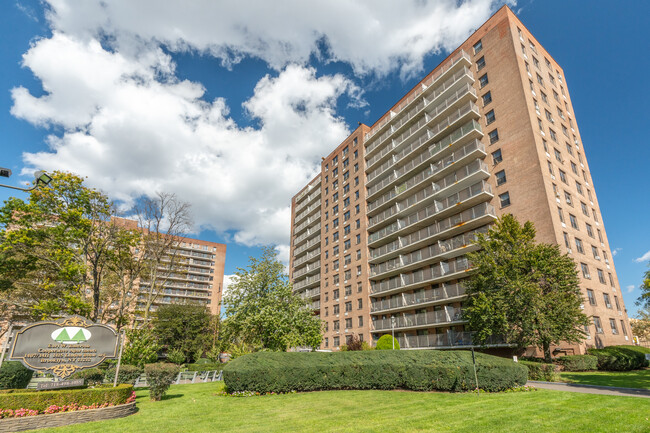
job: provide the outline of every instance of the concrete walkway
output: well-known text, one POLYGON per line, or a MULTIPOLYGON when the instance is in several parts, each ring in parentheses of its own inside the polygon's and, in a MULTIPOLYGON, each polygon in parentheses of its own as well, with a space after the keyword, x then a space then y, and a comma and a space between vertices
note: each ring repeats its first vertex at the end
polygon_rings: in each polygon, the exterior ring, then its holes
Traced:
POLYGON ((575 392, 593 394, 611 395, 620 396, 629 396, 645 398, 650 398, 650 390, 645 389, 614 387, 591 385, 553 382, 533 381, 528 381, 526 385, 531 385, 537 388, 571 392, 575 392))

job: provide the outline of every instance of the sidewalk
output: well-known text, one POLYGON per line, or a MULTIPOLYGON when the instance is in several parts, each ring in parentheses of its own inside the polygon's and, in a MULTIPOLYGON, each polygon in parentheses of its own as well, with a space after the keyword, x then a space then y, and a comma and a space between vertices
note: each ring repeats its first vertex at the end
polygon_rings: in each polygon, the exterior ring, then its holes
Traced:
POLYGON ((650 390, 646 389, 628 388, 614 387, 591 385, 554 382, 532 381, 528 381, 526 385, 531 385, 537 388, 561 391, 608 395, 623 396, 629 396, 645 398, 650 398, 650 390))

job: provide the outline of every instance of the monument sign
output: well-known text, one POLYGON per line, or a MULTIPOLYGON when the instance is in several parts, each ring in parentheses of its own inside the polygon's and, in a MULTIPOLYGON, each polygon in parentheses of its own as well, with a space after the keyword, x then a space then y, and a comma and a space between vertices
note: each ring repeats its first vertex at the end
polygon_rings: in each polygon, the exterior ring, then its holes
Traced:
POLYGON ((108 358, 118 358, 118 333, 111 327, 106 325, 94 323, 80 316, 74 316, 53 321, 46 321, 30 324, 15 333, 9 359, 21 361, 25 366, 35 371, 50 372, 62 379, 67 378, 76 371, 96 366, 108 358))

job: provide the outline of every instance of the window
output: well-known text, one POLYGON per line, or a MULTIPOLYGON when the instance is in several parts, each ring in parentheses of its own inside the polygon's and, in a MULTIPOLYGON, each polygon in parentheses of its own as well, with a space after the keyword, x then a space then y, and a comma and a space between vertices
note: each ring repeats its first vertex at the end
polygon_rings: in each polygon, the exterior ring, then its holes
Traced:
POLYGON ((345 319, 345 329, 349 329, 352 328, 352 318, 349 318, 345 319))
POLYGON ((601 269, 597 269, 597 272, 600 283, 605 284, 607 284, 606 283, 603 271, 601 269))
POLYGON ((352 302, 350 301, 346 302, 345 303, 345 312, 349 312, 352 311, 352 302))
POLYGON ((332 226, 333 228, 337 228, 339 224, 339 222, 338 218, 334 218, 332 222, 332 226))
POLYGON ((613 335, 618 335, 617 325, 616 324, 616 320, 614 319, 609 319, 611 330, 613 335))
MULTIPOLYGON (((344 181, 348 179, 349 179, 349 170, 346 170, 343 174, 343 179, 344 181)), ((347 158, 344 162, 344 167, 346 164, 347 160, 348 162, 347 158)))
POLYGON ((356 253, 356 259, 359 260, 361 259, 361 250, 357 250, 356 253))
POLYGON ((534 66, 539 69, 539 62, 535 56, 532 57, 534 66))
MULTIPOLYGON (((340 314, 340 306, 339 304, 335 304, 333 307, 333 314, 340 314)), ((337 330, 338 328, 338 321, 335 321, 334 324, 334 329, 337 330)), ((337 297, 336 299, 338 299, 337 297)))
POLYGON ((627 337, 628 333, 627 335, 627 330, 625 326, 625 324, 623 320, 620 320, 621 328, 623 332, 623 334, 627 337))
POLYGON ((339 246, 337 245, 335 246, 334 246, 332 250, 332 254, 335 256, 339 254, 339 246))
POLYGON ((337 259, 338 260, 334 260, 333 265, 333 270, 335 270, 335 271, 339 269, 339 260, 337 259))
POLYGON ((565 195, 565 200, 568 205, 573 206, 572 199, 572 198, 571 194, 565 191, 564 193, 565 195))
POLYGON ((479 59, 478 59, 476 63, 477 63, 477 70, 479 71, 483 68, 484 68, 486 64, 485 61, 484 56, 479 59))
POLYGON ((524 45, 522 43, 521 45, 521 49, 524 56, 525 57, 527 58, 526 49, 524 45))
POLYGON ((587 289, 587 294, 590 306, 591 305, 597 305, 595 297, 593 290, 589 289, 587 289))
POLYGON ((530 68, 528 62, 525 61, 524 64, 525 62, 525 67, 526 71, 530 74, 530 68))
POLYGON ((473 47, 474 53, 475 54, 479 53, 482 49, 482 42, 480 39, 479 41, 475 43, 473 47))
POLYGON ((502 208, 509 206, 511 204, 510 201, 509 192, 505 192, 505 193, 499 195, 501 209, 502 208))
POLYGON ((499 136, 497 128, 489 133, 489 136, 490 144, 494 144, 495 143, 499 140, 499 136))
MULTIPOLYGON (((337 301, 339 298, 340 293, 339 289, 335 289, 333 292, 333 299, 337 301)), ((338 305, 335 305, 334 308, 335 313, 338 313, 338 305)))
POLYGON ((363 316, 358 316, 358 326, 361 327, 363 326, 363 316))
MULTIPOLYGON (((344 265, 346 266, 350 264, 351 262, 351 255, 349 254, 345 256, 344 257, 344 265)), ((346 276, 349 275, 347 271, 346 273, 346 276)), ((345 278, 348 279, 350 278, 345 278)))
POLYGON ((360 211, 360 206, 357 204, 355 207, 355 214, 358 214, 360 211))
POLYGON ((358 309, 362 309, 363 307, 363 301, 360 297, 357 301, 358 303, 358 309))
POLYGON ((590 276, 588 265, 584 263, 581 263, 581 268, 583 276, 586 279, 591 279, 590 276))
POLYGON ((494 122, 495 120, 495 115, 494 110, 490 110, 487 114, 486 112, 486 124, 488 125, 494 122))
POLYGON ((356 275, 359 276, 361 275, 361 272, 362 268, 359 264, 356 269, 357 273, 356 275))
POLYGON ((339 347, 340 345, 340 337, 336 336, 334 337, 333 338, 333 347, 339 347))
MULTIPOLYGON (((564 115, 562 110, 558 107, 556 107, 557 111, 559 117, 564 120, 566 119, 564 115)), ((571 150, 570 146, 567 146, 567 149, 570 154, 572 154, 572 150, 571 150)))
POLYGON ((349 210, 344 213, 344 221, 346 221, 350 219, 350 212, 349 210))
POLYGON ((547 95, 543 92, 539 92, 541 93, 541 97, 544 103, 548 104, 548 102, 547 95))
POLYGON ((350 203, 350 198, 348 197, 346 197, 343 202, 343 205, 344 207, 348 207, 350 203))
POLYGON ((335 176, 338 176, 338 169, 337 167, 333 169, 332 172, 333 180, 335 176))
POLYGON ((559 169, 560 180, 561 179, 565 184, 569 184, 568 183, 567 179, 566 174, 563 170, 559 169))
POLYGON ((332 160, 332 164, 333 166, 337 164, 338 162, 338 156, 335 156, 332 160))
POLYGON ((602 334, 604 333, 602 327, 601 322, 599 317, 595 316, 593 316, 593 320, 597 335, 598 334, 602 334))
POLYGON ((554 153, 557 160, 561 163, 563 162, 563 160, 560 151, 558 149, 554 149, 554 153))
POLYGON ((358 163, 355 163, 354 167, 354 171, 357 172, 358 172, 359 167, 358 163))
POLYGON ((356 236, 356 244, 360 244, 361 240, 361 236, 362 235, 358 234, 356 236))
MULTIPOLYGON (((354 155, 355 160, 357 157, 358 159, 358 150, 355 150, 353 155, 354 155)), ((356 141, 356 138, 355 139, 356 141)))
POLYGON ((599 253, 597 248, 593 246, 591 246, 593 255, 596 260, 600 260, 600 258, 599 253))
POLYGON ((611 286, 614 287, 614 291, 615 290, 613 278, 611 273, 609 271, 608 273, 609 281, 611 286))
POLYGON ((348 225, 344 227, 344 235, 346 236, 350 234, 351 230, 351 229, 350 225, 348 225))
POLYGON ((536 78, 539 85, 543 87, 545 87, 543 79, 539 74, 536 74, 536 78))
POLYGON ((570 249, 569 235, 565 232, 563 232, 564 241, 565 243, 565 247, 568 249, 570 249))
POLYGON ((584 251, 582 242, 579 238, 575 238, 576 249, 579 253, 584 254, 584 251))
POLYGON ((503 184, 507 181, 506 177, 505 170, 502 170, 496 173, 495 174, 497 187, 498 186, 503 184))
POLYGON ((549 129, 549 133, 553 141, 557 142, 557 136, 555 132, 555 131, 550 128, 549 129))
POLYGON ((598 216, 595 210, 595 209, 592 208, 592 214, 593 218, 597 223, 598 221, 598 216))
POLYGON ((591 237, 593 238, 594 236, 592 226, 590 224, 586 223, 585 225, 586 225, 587 234, 591 237))
POLYGON ((358 229, 360 228, 360 219, 357 219, 355 222, 355 228, 358 229))
POLYGON ((564 223, 563 211, 562 210, 559 206, 558 208, 558 213, 560 221, 560 222, 564 223))
MULTIPOLYGON (((338 188, 338 181, 333 181, 332 184, 333 191, 334 190, 338 188)), ((336 198, 333 198, 333 200, 336 200, 336 198)))
POLYGON ((550 123, 554 124, 554 120, 551 114, 548 110, 545 109, 545 116, 550 123))
POLYGON ((491 93, 489 90, 487 93, 482 96, 482 98, 484 106, 488 105, 492 100, 491 93))
POLYGON ((542 122, 541 119, 538 118, 538 126, 543 135, 544 135, 544 127, 542 122))
POLYGON ((599 240, 601 243, 602 245, 603 241, 602 234, 600 230, 601 229, 597 229, 598 236, 599 240))
POLYGON ((539 116, 540 113, 540 108, 536 99, 533 99, 536 112, 539 116))
POLYGON ((482 88, 486 86, 489 82, 488 76, 486 73, 479 78, 480 87, 482 88))
POLYGON ((555 90, 553 90, 553 96, 555 100, 559 102, 559 96, 555 90))
POLYGON ((586 204, 582 202, 581 201, 581 206, 583 214, 588 217, 589 216, 589 212, 586 204))
POLYGON ((358 200, 359 198, 359 190, 355 191, 355 200, 358 200))
POLYGON ((324 339, 324 347, 328 347, 329 345, 329 340, 326 336, 324 339))
POLYGON ((350 249, 351 245, 351 240, 348 239, 344 241, 344 249, 346 250, 350 249))
POLYGON ((551 175, 553 175, 553 167, 551 162, 549 161, 547 161, 548 167, 548 169, 551 175))
POLYGON ((346 184, 343 189, 343 194, 345 194, 349 193, 350 187, 350 185, 348 184, 346 184))
POLYGON ((362 292, 362 283, 363 282, 359 281, 357 283, 357 292, 360 293, 362 292))
POLYGON ((609 294, 605 293, 603 293, 603 297, 604 299, 605 305, 608 309, 612 309, 612 305, 610 301, 609 294))
POLYGON ((571 167, 571 168, 574 174, 578 175, 577 165, 573 162, 570 163, 571 167))
POLYGON ((574 215, 570 214, 569 215, 571 227, 575 229, 579 229, 576 217, 574 215))
POLYGON ((555 79, 551 73, 549 71, 548 78, 549 76, 549 80, 554 86, 555 84, 555 79))
POLYGON ((359 182, 359 178, 358 176, 354 178, 354 185, 357 186, 358 186, 359 182))
MULTIPOLYGON (((332 201, 333 203, 337 201, 338 199, 338 192, 334 193, 333 193, 332 197, 332 201)), ((336 184, 338 183, 336 182, 335 182, 336 184)))
POLYGON ((529 39, 529 45, 532 51, 536 53, 537 53, 537 51, 535 46, 529 39))
POLYGON ((332 238, 334 242, 338 241, 339 239, 339 234, 338 232, 334 232, 332 238))
POLYGON ((339 210, 339 209, 338 205, 334 205, 332 208, 332 213, 333 215, 337 215, 339 210))
POLYGON ((497 149, 496 151, 492 152, 493 164, 495 165, 501 162, 502 160, 502 156, 501 149, 497 149))

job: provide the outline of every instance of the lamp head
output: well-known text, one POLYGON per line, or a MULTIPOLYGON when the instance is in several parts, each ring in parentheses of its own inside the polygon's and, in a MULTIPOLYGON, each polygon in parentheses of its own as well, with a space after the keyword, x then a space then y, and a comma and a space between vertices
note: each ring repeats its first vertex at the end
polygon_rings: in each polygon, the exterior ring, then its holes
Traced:
POLYGON ((34 174, 36 182, 36 185, 47 185, 52 181, 52 177, 43 171, 38 171, 34 173, 34 174))

